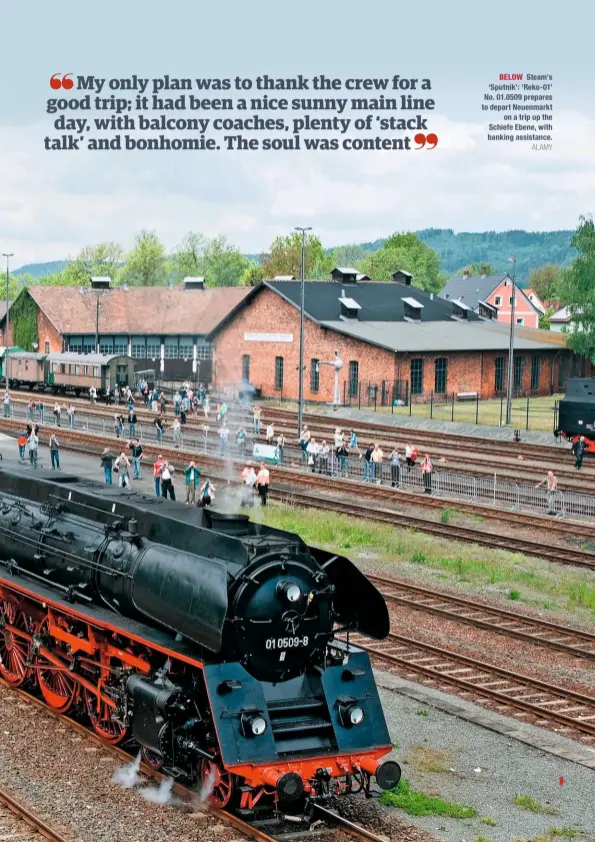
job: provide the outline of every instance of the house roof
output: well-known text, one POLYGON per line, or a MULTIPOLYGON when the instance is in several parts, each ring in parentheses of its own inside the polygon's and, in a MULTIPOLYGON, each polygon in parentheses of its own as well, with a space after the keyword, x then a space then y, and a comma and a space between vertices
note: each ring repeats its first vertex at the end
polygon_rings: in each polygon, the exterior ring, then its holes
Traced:
MULTIPOLYGON (((384 322, 380 321, 365 323, 354 321, 323 321, 322 326, 347 336, 399 353, 447 352, 466 351, 498 351, 507 352, 509 345, 509 325, 479 321, 471 322, 459 321, 423 322, 419 323, 403 322, 384 322)), ((522 351, 553 350, 565 346, 564 336, 559 333, 519 327, 515 332, 515 352, 522 351)))
POLYGON ((26 291, 34 300, 61 335, 95 334, 98 298, 100 303, 99 316, 100 333, 136 335, 203 335, 212 331, 225 316, 250 293, 251 289, 243 287, 206 287, 201 290, 184 289, 182 285, 173 288, 165 287, 151 287, 117 288, 98 292, 87 288, 56 286, 31 286, 26 291))
POLYGON ((508 277, 507 273, 500 275, 472 276, 456 276, 450 279, 450 280, 439 294, 442 299, 456 299, 461 300, 474 309, 478 306, 479 302, 483 302, 504 279, 508 277))
POLYGON ((565 306, 555 311, 549 319, 550 322, 567 323, 571 321, 572 315, 567 307, 565 306))
MULTIPOLYGON (((424 307, 424 321, 452 320, 453 312, 452 303, 413 287, 391 281, 386 282, 358 282, 355 287, 349 286, 350 295, 360 304, 359 322, 378 321, 403 321, 405 317, 405 302, 409 302, 413 299, 424 307)), ((311 319, 318 322, 339 319, 341 312, 340 305, 341 281, 306 281, 304 292, 304 309, 311 319)), ((296 307, 300 307, 300 282, 265 281, 264 285, 274 291, 296 307)), ((480 319, 476 314, 470 313, 470 320, 480 319)))

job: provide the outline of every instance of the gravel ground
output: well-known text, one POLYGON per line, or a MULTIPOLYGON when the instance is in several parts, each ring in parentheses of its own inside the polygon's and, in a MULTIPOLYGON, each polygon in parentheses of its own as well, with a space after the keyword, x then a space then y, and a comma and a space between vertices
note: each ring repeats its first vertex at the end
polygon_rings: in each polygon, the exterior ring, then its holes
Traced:
MULTIPOLYGON (((554 828, 570 828, 581 834, 580 842, 595 842, 595 774, 592 770, 552 756, 430 707, 425 707, 427 715, 420 715, 420 703, 391 691, 381 690, 381 696, 393 742, 399 746, 392 755, 402 765, 404 777, 417 789, 429 794, 439 794, 446 800, 475 808, 478 816, 471 819, 454 819, 434 816, 422 817, 407 816, 407 820, 449 842, 469 842, 482 835, 493 842, 511 842, 515 840, 530 840, 554 828), (533 813, 515 806, 512 800, 518 795, 529 795, 543 806, 558 811, 551 815, 533 813), (427 759, 443 762, 446 772, 431 772, 422 770, 427 759), (481 822, 481 818, 491 818, 497 823, 493 826, 481 822)), ((403 811, 388 808, 391 813, 402 816, 403 811)))

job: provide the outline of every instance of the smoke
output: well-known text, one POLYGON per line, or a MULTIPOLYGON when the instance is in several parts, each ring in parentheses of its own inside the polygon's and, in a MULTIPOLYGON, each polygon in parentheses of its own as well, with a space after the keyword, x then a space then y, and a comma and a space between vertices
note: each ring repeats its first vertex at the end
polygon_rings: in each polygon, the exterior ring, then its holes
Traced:
POLYGON ((211 795, 216 781, 216 769, 211 769, 198 795, 198 802, 197 806, 200 808, 206 806, 211 795))
POLYGON ((112 778, 113 782, 117 783, 126 789, 131 789, 141 783, 140 771, 141 755, 139 751, 139 753, 134 761, 116 770, 112 778))
MULTIPOLYGON (((228 408, 226 416, 226 425, 229 429, 229 435, 227 455, 223 459, 222 470, 219 479, 215 484, 216 492, 214 507, 223 513, 234 513, 240 511, 244 492, 244 488, 231 485, 239 480, 246 461, 252 459, 252 442, 253 438, 252 403, 251 396, 245 396, 243 400, 228 398, 224 395, 219 402, 226 402, 228 408), (239 454, 236 438, 237 432, 241 427, 246 434, 244 455, 239 454)), ((219 421, 211 430, 216 434, 217 455, 221 455, 219 431, 222 425, 219 421)), ((233 395, 239 392, 240 386, 231 390, 233 395)))
POLYGON ((185 802, 173 794, 173 786, 174 782, 172 778, 166 778, 160 784, 158 788, 152 787, 146 787, 140 790, 140 793, 143 798, 157 805, 178 806, 186 806, 185 802))

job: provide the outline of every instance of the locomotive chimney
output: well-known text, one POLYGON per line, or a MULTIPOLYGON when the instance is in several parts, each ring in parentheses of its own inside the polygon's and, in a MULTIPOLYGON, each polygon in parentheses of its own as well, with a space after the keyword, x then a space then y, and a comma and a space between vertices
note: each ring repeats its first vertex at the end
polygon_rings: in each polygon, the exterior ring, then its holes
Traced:
POLYGON ((135 518, 131 518, 128 522, 128 531, 130 534, 135 536, 138 535, 138 522, 135 518))

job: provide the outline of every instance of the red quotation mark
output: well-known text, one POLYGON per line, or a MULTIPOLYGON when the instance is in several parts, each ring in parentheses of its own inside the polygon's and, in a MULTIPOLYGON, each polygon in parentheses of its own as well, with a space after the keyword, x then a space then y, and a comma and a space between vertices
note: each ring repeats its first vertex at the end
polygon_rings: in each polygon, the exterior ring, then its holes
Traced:
POLYGON ((421 133, 417 133, 414 138, 414 143, 418 144, 417 149, 425 148, 426 144, 429 149, 434 149, 438 144, 438 137, 435 133, 431 133, 427 135, 421 133))
POLYGON ((55 90, 62 88, 68 90, 72 89, 74 87, 74 83, 72 79, 67 77, 73 76, 72 73, 65 74, 62 79, 58 78, 63 74, 60 73, 56 73, 51 76, 50 81, 50 87, 55 90))

